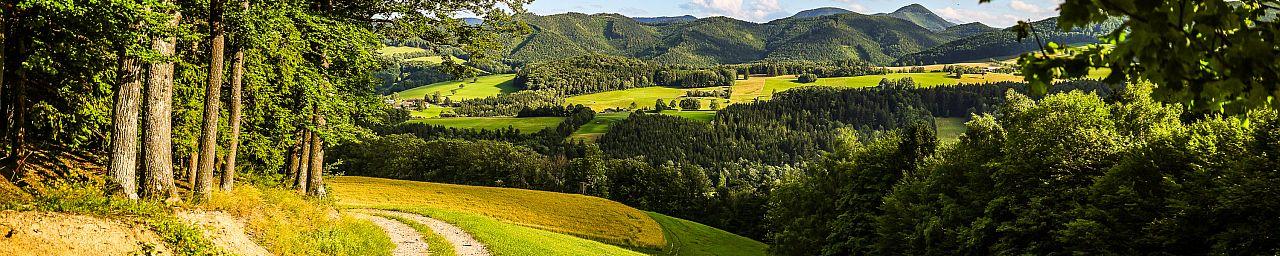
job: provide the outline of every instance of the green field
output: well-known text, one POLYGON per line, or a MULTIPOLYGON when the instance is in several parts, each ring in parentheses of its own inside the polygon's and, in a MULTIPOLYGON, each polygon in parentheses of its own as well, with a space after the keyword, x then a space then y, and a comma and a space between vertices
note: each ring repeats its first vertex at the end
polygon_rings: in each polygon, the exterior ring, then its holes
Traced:
POLYGON ((439 118, 415 119, 408 121, 411 123, 421 123, 467 129, 498 130, 504 129, 511 127, 521 131, 526 134, 538 132, 546 128, 555 127, 565 119, 564 117, 532 117, 526 118, 504 117, 456 117, 452 118, 439 118))
POLYGON ((710 122, 716 116, 717 112, 713 111, 680 111, 669 110, 660 112, 660 114, 667 115, 677 116, 687 118, 692 120, 706 122, 710 122))
POLYGON ((571 140, 582 140, 586 142, 593 142, 608 131, 611 126, 629 117, 630 112, 617 112, 613 113, 603 113, 597 114, 593 120, 583 125, 568 138, 571 140))
MULTIPOLYGON (((593 108, 597 111, 601 111, 611 108, 619 108, 626 109, 630 107, 633 102, 640 108, 648 108, 652 109, 655 106, 656 100, 661 99, 669 103, 670 100, 683 98, 686 94, 686 91, 698 91, 719 90, 723 88, 709 88, 687 89, 655 86, 653 87, 644 87, 574 96, 566 99, 566 103, 570 105, 577 105, 579 104, 593 108)), ((702 101, 702 109, 709 109, 709 103, 716 98, 702 97, 698 100, 702 101)), ((726 105, 722 102, 722 107, 726 105)))
POLYGON ((1012 81, 1021 81, 1022 77, 1009 74, 991 73, 984 75, 966 75, 961 78, 954 78, 940 72, 932 72, 928 73, 894 73, 882 75, 875 75, 851 77, 820 78, 815 83, 797 83, 794 76, 760 77, 752 77, 747 80, 739 80, 733 89, 733 103, 748 102, 757 98, 764 99, 770 99, 773 93, 780 92, 799 87, 808 86, 826 86, 856 88, 878 86, 880 81, 886 78, 895 80, 910 77, 918 86, 925 87, 964 83, 974 83, 1012 81))
POLYGON ((423 86, 402 91, 395 94, 396 99, 402 100, 409 99, 421 99, 425 96, 436 92, 440 92, 442 97, 448 97, 453 100, 459 100, 481 98, 514 92, 520 90, 515 85, 513 80, 515 76, 514 74, 505 74, 501 75, 491 75, 478 77, 476 82, 466 81, 456 81, 442 82, 423 86))
POLYGON ((334 177, 328 181, 338 205, 349 208, 369 208, 395 210, 415 213, 438 219, 458 226, 470 233, 496 255, 644 255, 649 252, 665 255, 764 255, 765 244, 700 224, 659 214, 644 212, 613 201, 588 196, 531 190, 455 185, 361 177, 334 177))
POLYGON ((663 251, 663 255, 698 256, 746 256, 765 255, 766 244, 698 223, 671 217, 657 213, 649 212, 649 216, 659 223, 662 227, 668 242, 668 247, 663 251))
POLYGON ((377 50, 377 53, 384 55, 384 56, 396 54, 407 53, 424 52, 427 50, 423 49, 414 47, 394 46, 388 46, 377 50))
POLYGON ((959 141, 959 137, 967 131, 967 126, 965 126, 966 118, 935 118, 936 134, 940 142, 945 143, 953 143, 959 141))
MULTIPOLYGON (((438 64, 443 63, 445 57, 439 56, 426 56, 424 57, 419 57, 405 60, 405 61, 416 62, 423 62, 433 64, 438 64)), ((449 56, 453 59, 454 63, 461 63, 466 61, 458 58, 449 56)))

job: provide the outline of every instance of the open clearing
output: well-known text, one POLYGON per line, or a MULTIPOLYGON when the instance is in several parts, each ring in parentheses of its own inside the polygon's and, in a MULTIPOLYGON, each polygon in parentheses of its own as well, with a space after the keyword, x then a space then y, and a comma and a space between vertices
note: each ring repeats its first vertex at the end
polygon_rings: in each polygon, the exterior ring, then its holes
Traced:
POLYGON ((669 245, 662 253, 666 255, 695 256, 705 255, 710 256, 761 256, 765 255, 766 244, 744 237, 722 231, 699 223, 671 217, 657 213, 649 212, 649 216, 658 222, 662 226, 667 238, 669 245))
POLYGON ((389 47, 384 47, 377 50, 377 53, 387 56, 395 54, 407 53, 424 52, 427 50, 419 48, 414 47, 396 46, 387 46, 389 47))
POLYGON ((967 127, 964 123, 968 121, 966 118, 935 118, 936 131, 936 135, 940 142, 945 143, 953 143, 959 141, 959 137, 967 131, 967 127))
MULTIPOLYGON (((645 87, 573 96, 566 99, 566 104, 571 105, 583 105, 591 108, 597 111, 613 108, 628 109, 633 101, 638 108, 648 108, 652 109, 655 105, 657 100, 660 99, 669 104, 670 100, 683 98, 687 91, 702 91, 723 90, 725 87, 715 87, 691 89, 674 88, 670 87, 652 86, 654 87, 645 87)), ((703 97, 699 97, 703 109, 709 109, 709 105, 712 100, 724 100, 715 98, 703 97)))
POLYGON ((342 205, 370 208, 426 208, 482 215, 504 221, 554 232, 568 234, 614 244, 639 247, 661 248, 665 243, 660 226, 643 212, 619 203, 599 198, 571 194, 515 189, 455 185, 359 177, 337 177, 332 180, 333 191, 342 205))
POLYGON ((460 100, 480 98, 515 92, 519 90, 514 83, 515 74, 504 74, 500 75, 479 76, 474 83, 470 79, 442 82, 418 87, 395 93, 395 98, 400 100, 415 99, 421 99, 425 96, 440 92, 442 99, 446 97, 456 101, 460 100))
MULTIPOLYGON (((608 132, 610 127, 619 122, 629 117, 632 112, 614 112, 610 113, 598 113, 593 120, 582 126, 569 137, 570 140, 582 140, 585 142, 593 142, 608 132)), ((702 110, 703 111, 662 111, 661 114, 684 117, 692 120, 708 122, 712 120, 718 112, 702 110)))
POLYGON ((360 177, 335 177, 329 181, 338 204, 345 207, 383 209, 411 213, 443 221, 462 228, 495 255, 642 255, 654 253, 669 255, 763 255, 763 246, 757 242, 716 229, 683 220, 647 213, 616 202, 589 196, 530 190, 456 185, 360 177), (697 254, 693 252, 719 252, 715 254, 697 254))
POLYGON ((500 130, 510 128, 514 128, 525 134, 535 133, 546 128, 555 127, 565 119, 564 117, 530 117, 526 118, 504 117, 455 117, 453 118, 439 118, 415 119, 408 121, 411 123, 420 123, 465 129, 500 130))

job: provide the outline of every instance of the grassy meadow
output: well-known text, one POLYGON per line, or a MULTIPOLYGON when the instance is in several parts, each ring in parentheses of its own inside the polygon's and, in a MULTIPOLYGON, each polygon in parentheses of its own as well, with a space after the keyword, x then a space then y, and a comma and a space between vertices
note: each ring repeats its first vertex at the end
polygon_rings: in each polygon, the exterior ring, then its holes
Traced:
POLYGON ((698 223, 686 220, 670 217, 659 213, 649 212, 649 216, 658 222, 663 228, 669 245, 662 253, 663 255, 696 256, 761 256, 765 255, 766 244, 698 223))
MULTIPOLYGON (((574 236, 621 246, 660 249, 666 244, 661 226, 644 212, 619 203, 599 198, 579 195, 529 190, 456 185, 359 177, 335 177, 329 182, 339 205, 350 207, 390 209, 425 209, 457 215, 461 218, 485 217, 496 223, 505 223, 574 236)), ((472 232, 491 232, 487 229, 466 229, 472 232)))
MULTIPOLYGON (((566 103, 570 105, 577 105, 579 104, 593 108, 597 111, 601 111, 611 108, 619 108, 626 109, 630 107, 633 102, 640 108, 645 108, 647 107, 651 109, 655 106, 656 100, 661 99, 667 102, 684 97, 687 91, 699 91, 722 90, 723 87, 688 89, 656 86, 604 92, 590 94, 573 96, 566 99, 566 103)), ((703 102, 701 105, 703 109, 709 109, 709 104, 714 98, 702 97, 698 99, 703 102)), ((727 104, 722 103, 722 107, 727 104)))
POLYGON ((571 140, 582 140, 588 142, 593 142, 608 131, 611 126, 629 117, 630 112, 616 112, 612 113, 598 113, 593 120, 583 125, 568 138, 571 140))
POLYGON ((959 141, 959 137, 967 131, 967 126, 964 125, 968 120, 965 118, 935 118, 936 134, 939 141, 943 143, 953 143, 959 141))
POLYGON ((421 52, 425 52, 427 50, 421 48, 401 46, 387 46, 389 47, 384 47, 377 50, 377 54, 378 53, 385 56, 389 56, 394 54, 411 53, 421 52))
POLYGON ((535 133, 546 128, 555 127, 565 119, 564 117, 530 117, 526 118, 504 117, 456 117, 452 118, 438 118, 416 119, 410 120, 411 123, 421 123, 466 129, 497 130, 505 129, 509 127, 514 128, 526 134, 535 133))
POLYGON ((387 209, 413 213, 441 220, 457 226, 468 232, 487 248, 493 255, 506 256, 542 255, 551 256, 591 256, 600 255, 639 256, 646 254, 615 245, 571 235, 544 230, 539 227, 501 219, 481 213, 459 211, 422 207, 384 207, 387 209))
POLYGON ((395 97, 400 100, 413 99, 421 99, 425 96, 440 92, 442 97, 448 97, 454 100, 460 100, 489 97, 501 94, 514 92, 520 90, 514 85, 515 74, 503 74, 501 75, 491 75, 478 77, 476 82, 472 83, 469 79, 462 81, 452 81, 436 83, 406 90, 401 92, 395 93, 395 97))

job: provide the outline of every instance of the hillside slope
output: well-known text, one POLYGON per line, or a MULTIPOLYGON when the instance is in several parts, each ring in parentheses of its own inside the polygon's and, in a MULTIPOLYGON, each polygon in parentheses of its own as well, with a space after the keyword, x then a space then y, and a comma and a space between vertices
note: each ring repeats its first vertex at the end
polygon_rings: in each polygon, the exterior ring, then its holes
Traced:
MULTIPOLYGON (((543 255, 592 255, 584 252, 606 253, 631 248, 646 252, 668 252, 676 241, 700 241, 679 245, 682 251, 724 251, 713 247, 744 244, 754 245, 758 242, 708 227, 679 222, 697 227, 674 230, 667 227, 672 223, 684 220, 658 219, 645 212, 605 199, 579 195, 517 189, 468 186, 362 177, 335 177, 329 181, 339 205, 348 207, 388 209, 417 213, 446 221, 466 229, 500 255, 504 250, 543 255), (710 239, 694 239, 683 236, 677 240, 669 240, 673 231, 679 234, 707 234, 710 239)), ((733 253, 721 255, 763 255, 763 247, 730 246, 733 253)))
POLYGON ((529 35, 511 40, 508 44, 507 58, 527 63, 539 62, 587 54, 617 55, 650 60, 663 64, 706 65, 743 63, 764 60, 803 60, 807 61, 862 60, 878 64, 887 64, 907 54, 917 52, 959 38, 956 33, 936 33, 953 25, 921 6, 907 6, 895 13, 876 15, 865 15, 834 8, 815 9, 794 16, 761 24, 724 17, 715 17, 692 20, 682 18, 677 22, 659 22, 655 20, 630 18, 616 14, 594 14, 568 13, 545 16, 525 15, 519 17, 534 29, 529 35))
MULTIPOLYGON (((908 54, 895 61, 894 65, 921 65, 978 61, 984 61, 991 58, 1004 58, 1016 56, 1023 53, 1039 49, 1034 38, 1028 38, 1019 42, 1012 28, 978 34, 942 44, 917 53, 908 54)), ((1071 30, 1065 32, 1058 28, 1057 17, 1031 23, 1036 31, 1040 32, 1042 41, 1063 44, 1098 43, 1098 37, 1118 26, 1119 20, 1108 21, 1089 28, 1071 30)))

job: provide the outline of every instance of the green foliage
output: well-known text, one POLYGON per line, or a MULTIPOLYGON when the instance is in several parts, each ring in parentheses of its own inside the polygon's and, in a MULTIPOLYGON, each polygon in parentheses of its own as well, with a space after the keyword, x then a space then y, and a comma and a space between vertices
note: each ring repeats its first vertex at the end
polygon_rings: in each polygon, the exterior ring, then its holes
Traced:
POLYGON ((1028 26, 1034 27, 1043 41, 1038 44, 1035 40, 1020 40, 1015 28, 1011 28, 975 34, 903 56, 894 61, 894 65, 924 65, 984 61, 991 59, 1004 59, 1039 50, 1047 43, 1052 42, 1062 45, 1072 45, 1084 43, 1096 43, 1100 42, 1098 38, 1120 26, 1120 20, 1106 20, 1094 25, 1084 26, 1066 31, 1058 29, 1059 18, 1049 18, 1044 20, 1028 23, 1028 26))
POLYGON ((796 81, 800 83, 811 83, 816 82, 818 78, 817 76, 813 74, 805 73, 806 74, 802 74, 797 77, 796 81))
POLYGON ((679 103, 681 109, 686 110, 697 110, 701 108, 701 101, 691 98, 683 98, 679 103))
MULTIPOLYGON (((1150 82, 1156 85, 1154 92, 1157 99, 1173 103, 1180 103, 1194 110, 1242 114, 1251 109, 1267 106, 1274 108, 1280 105, 1280 87, 1274 82, 1280 79, 1280 60, 1270 57, 1280 54, 1280 49, 1270 37, 1280 31, 1273 14, 1280 8, 1274 1, 1226 1, 1220 0, 1147 2, 1128 0, 1110 0, 1094 1, 1075 0, 1064 2, 1061 6, 1061 28, 1093 27, 1095 23, 1116 19, 1124 20, 1119 26, 1105 29, 1102 40, 1115 47, 1094 46, 1081 50, 1069 49, 1064 45, 1049 44, 1041 55, 1027 54, 1020 59, 1026 79, 1037 88, 1044 88, 1052 79, 1084 76, 1090 66, 1111 68, 1110 81, 1150 82), (1064 58, 1047 54, 1066 54, 1064 58)), ((1032 32, 1038 34, 1048 30, 1037 28, 1032 32)))

